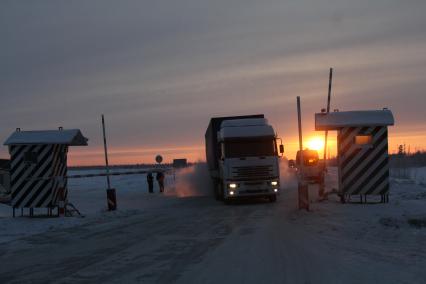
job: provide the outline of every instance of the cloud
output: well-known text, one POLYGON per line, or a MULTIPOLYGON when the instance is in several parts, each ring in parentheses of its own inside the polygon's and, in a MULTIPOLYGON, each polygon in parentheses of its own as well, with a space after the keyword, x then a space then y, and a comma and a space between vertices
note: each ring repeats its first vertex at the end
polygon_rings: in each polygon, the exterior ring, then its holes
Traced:
MULTIPOLYGON (((426 103, 422 74, 426 72, 426 35, 423 29, 426 19, 423 14, 426 4, 421 1, 306 1, 288 2, 275 0, 261 1, 234 0, 222 1, 185 0, 181 1, 88 1, 41 1, 26 3, 15 1, 2 1, 0 5, 0 32, 2 39, 0 50, 0 95, 5 106, 0 113, 0 139, 4 140, 17 126, 26 129, 42 129, 60 126, 81 128, 93 146, 100 146, 99 115, 106 113, 109 142, 116 147, 151 148, 158 145, 168 148, 202 145, 205 128, 211 116, 253 113, 265 113, 283 136, 295 136, 295 96, 302 96, 306 129, 313 129, 313 112, 324 106, 329 65, 336 68, 333 89, 333 108, 378 108, 386 106, 394 110, 398 118, 397 130, 414 124, 421 128, 425 117, 420 107, 426 103)), ((4 148, 0 155, 7 155, 4 148)))

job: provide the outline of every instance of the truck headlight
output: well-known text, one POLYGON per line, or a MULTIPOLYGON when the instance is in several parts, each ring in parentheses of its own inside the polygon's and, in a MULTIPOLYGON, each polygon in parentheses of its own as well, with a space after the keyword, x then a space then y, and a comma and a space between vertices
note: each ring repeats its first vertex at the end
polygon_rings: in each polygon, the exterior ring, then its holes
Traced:
POLYGON ((278 181, 272 181, 271 184, 273 186, 277 186, 278 185, 278 181))
POLYGON ((237 184, 235 183, 230 183, 229 186, 229 188, 233 189, 237 188, 237 184))

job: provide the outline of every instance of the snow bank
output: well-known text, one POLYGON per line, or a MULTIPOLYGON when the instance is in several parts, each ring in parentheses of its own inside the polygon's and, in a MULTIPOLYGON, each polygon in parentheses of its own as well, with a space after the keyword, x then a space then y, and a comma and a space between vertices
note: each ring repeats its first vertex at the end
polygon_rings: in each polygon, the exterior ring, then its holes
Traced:
POLYGON ((405 168, 391 168, 390 173, 392 178, 394 178, 397 180, 409 180, 415 183, 416 184, 426 186, 426 167, 414 168, 407 167, 405 168))
POLYGON ((422 185, 426 186, 426 167, 422 167, 420 168, 410 168, 409 173, 410 178, 416 182, 416 184, 422 185))

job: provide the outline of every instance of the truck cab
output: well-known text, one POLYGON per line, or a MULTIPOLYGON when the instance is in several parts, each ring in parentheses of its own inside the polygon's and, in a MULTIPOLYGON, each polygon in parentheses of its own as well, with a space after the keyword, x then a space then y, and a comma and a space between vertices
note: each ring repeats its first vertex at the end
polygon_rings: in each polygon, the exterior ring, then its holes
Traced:
POLYGON ((242 197, 268 197, 272 202, 276 201, 276 197, 280 189, 279 172, 279 154, 284 151, 282 145, 277 148, 277 138, 274 130, 265 118, 246 118, 242 119, 237 119, 223 120, 218 128, 217 134, 218 162, 217 170, 210 171, 215 185, 215 194, 218 199, 222 199, 226 201, 242 197))

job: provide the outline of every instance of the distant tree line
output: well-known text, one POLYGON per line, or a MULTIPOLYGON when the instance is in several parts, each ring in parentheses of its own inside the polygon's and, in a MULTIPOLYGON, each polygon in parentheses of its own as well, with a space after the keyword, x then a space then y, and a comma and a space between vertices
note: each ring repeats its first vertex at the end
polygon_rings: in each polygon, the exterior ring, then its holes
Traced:
MULTIPOLYGON (((390 167, 393 168, 398 168, 419 167, 426 167, 426 151, 423 150, 417 151, 413 153, 408 153, 403 150, 397 153, 389 155, 390 163, 390 167)), ((337 166, 338 162, 336 157, 332 157, 328 159, 327 160, 327 166, 337 166)))
POLYGON ((394 168, 420 167, 425 167, 426 165, 426 151, 417 151, 413 153, 407 153, 404 151, 400 151, 396 154, 391 154, 390 157, 390 166, 394 168))

